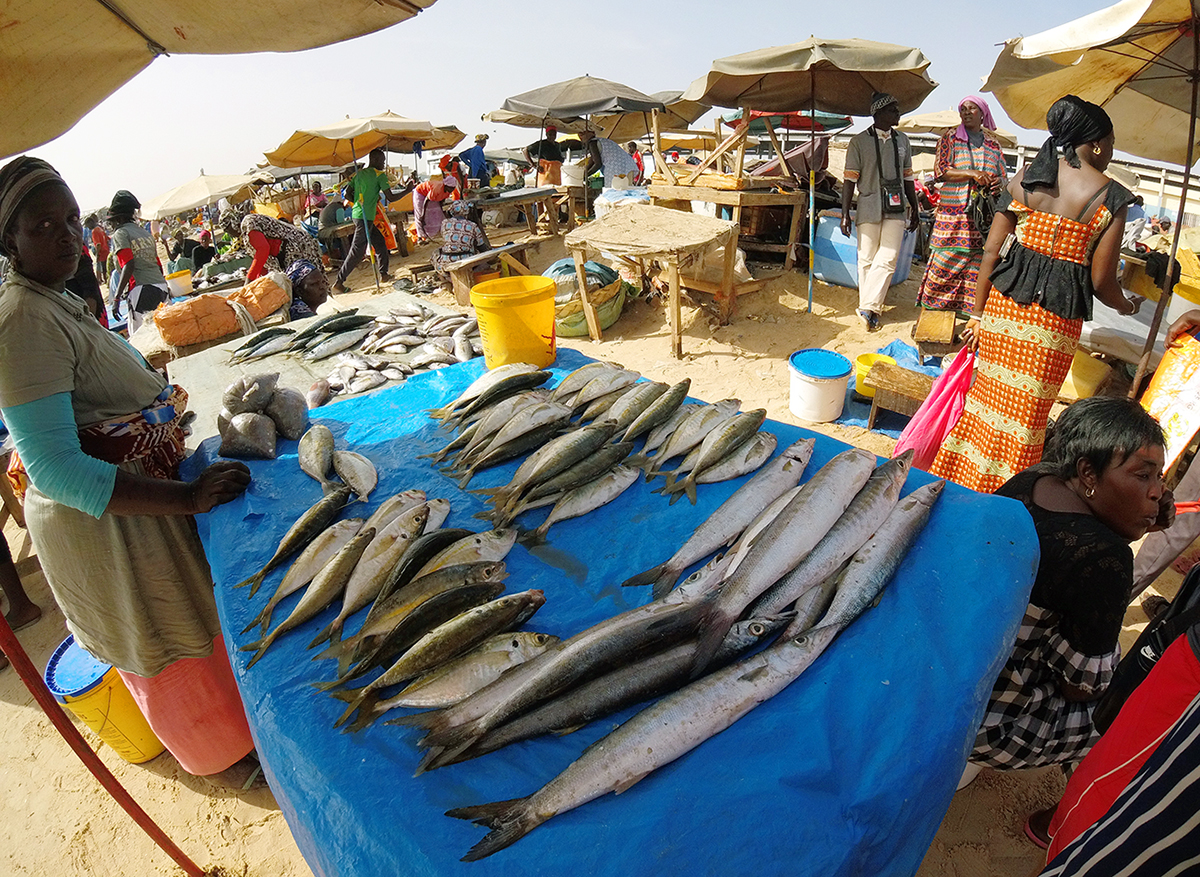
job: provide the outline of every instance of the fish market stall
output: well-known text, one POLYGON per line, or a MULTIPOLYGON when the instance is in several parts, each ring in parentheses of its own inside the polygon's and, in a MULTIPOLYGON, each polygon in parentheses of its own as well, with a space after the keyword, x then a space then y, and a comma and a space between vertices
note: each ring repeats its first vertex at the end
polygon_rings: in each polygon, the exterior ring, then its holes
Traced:
MULTIPOLYGON (((254 479, 246 495, 197 519, 215 579, 221 619, 260 758, 274 794, 308 863, 320 877, 401 873, 413 875, 705 874, 753 873, 911 875, 916 871, 952 797, 995 675, 1009 652, 1032 585, 1039 552, 1032 524, 1020 503, 948 486, 877 604, 846 629, 796 682, 721 733, 631 787, 561 814, 489 859, 459 863, 486 830, 444 815, 448 810, 530 795, 635 711, 631 708, 569 734, 535 739, 416 776, 419 731, 380 722, 347 734, 333 728, 346 705, 313 687, 337 674, 332 661, 312 660, 311 635, 337 613, 329 607, 305 627, 280 638, 251 668, 254 620, 279 576, 273 574, 254 598, 232 586, 258 569, 299 514, 322 497, 322 486, 299 469, 296 443, 284 443, 276 460, 249 462, 254 479)), ((746 480, 699 484, 696 503, 670 503, 640 480, 610 504, 553 526, 543 547, 514 546, 506 557, 509 593, 540 588, 546 603, 524 628, 566 638, 595 623, 650 600, 649 587, 621 587, 622 580, 661 563, 746 480)), ((379 483, 354 517, 366 517, 388 496, 414 487, 450 502, 445 526, 482 531, 483 500, 418 457, 440 450, 448 440, 425 411, 450 402, 484 371, 482 359, 411 377, 402 385, 314 409, 311 421, 329 427, 337 447, 351 449, 374 463, 379 483)), ((806 479, 847 446, 814 434, 815 444, 806 479)), ((470 488, 497 487, 514 475, 516 461, 478 473, 470 488)), ((209 440, 184 466, 191 476, 216 456, 216 440, 209 440)), ((765 423, 783 446, 810 434, 786 423, 765 423)), ((561 350, 552 381, 587 362, 579 353, 561 350)), ((913 470, 904 488, 905 495, 931 482, 930 476, 913 470)), ((280 604, 279 616, 291 610, 294 597, 280 604)))

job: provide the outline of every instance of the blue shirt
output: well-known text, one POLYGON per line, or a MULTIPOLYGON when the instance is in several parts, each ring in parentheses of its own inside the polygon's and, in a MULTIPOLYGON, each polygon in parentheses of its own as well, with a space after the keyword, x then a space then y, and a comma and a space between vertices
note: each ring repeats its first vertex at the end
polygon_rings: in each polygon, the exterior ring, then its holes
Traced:
POLYGON ((477 143, 475 146, 460 153, 458 157, 467 163, 469 168, 468 177, 484 180, 488 179, 486 175, 486 160, 483 146, 477 143))

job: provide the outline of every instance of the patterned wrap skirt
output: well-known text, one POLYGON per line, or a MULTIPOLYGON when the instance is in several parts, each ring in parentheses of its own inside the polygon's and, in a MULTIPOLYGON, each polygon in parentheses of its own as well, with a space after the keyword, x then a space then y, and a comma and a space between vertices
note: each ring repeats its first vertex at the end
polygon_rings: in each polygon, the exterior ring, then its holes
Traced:
POLYGON ((957 206, 938 209, 930 242, 929 259, 918 297, 919 305, 928 309, 968 310, 973 307, 975 289, 983 255, 983 240, 972 225, 964 207, 957 206))
POLYGON ((1012 477, 1041 460, 1049 414, 1072 362, 1082 328, 1082 319, 1066 320, 1035 304, 1021 305, 994 289, 986 303, 973 385, 967 396, 963 414, 938 453, 930 472, 978 492, 992 493, 1012 477))

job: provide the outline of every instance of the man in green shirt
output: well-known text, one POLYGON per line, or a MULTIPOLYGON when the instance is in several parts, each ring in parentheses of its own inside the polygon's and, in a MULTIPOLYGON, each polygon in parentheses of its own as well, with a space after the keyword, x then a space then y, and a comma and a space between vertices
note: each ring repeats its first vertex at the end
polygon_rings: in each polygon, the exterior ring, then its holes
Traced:
POLYGON ((391 280, 388 270, 389 254, 382 234, 374 225, 377 207, 382 196, 388 203, 401 198, 412 187, 411 182, 398 192, 392 190, 385 170, 385 152, 381 147, 370 151, 367 167, 359 170, 352 178, 350 183, 353 193, 352 218, 355 224, 353 239, 348 253, 339 270, 333 288, 336 293, 346 292, 344 283, 349 274, 359 265, 365 255, 368 239, 379 260, 381 278, 391 280))

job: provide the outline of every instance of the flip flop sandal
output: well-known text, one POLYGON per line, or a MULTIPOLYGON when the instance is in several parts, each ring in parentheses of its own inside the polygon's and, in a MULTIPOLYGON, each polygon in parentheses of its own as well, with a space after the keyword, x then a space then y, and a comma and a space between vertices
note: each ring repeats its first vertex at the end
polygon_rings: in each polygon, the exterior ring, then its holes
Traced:
POLYGON ((1050 844, 1049 839, 1044 839, 1036 833, 1032 827, 1029 818, 1024 824, 1024 833, 1027 838, 1037 846, 1043 850, 1047 850, 1050 844))

